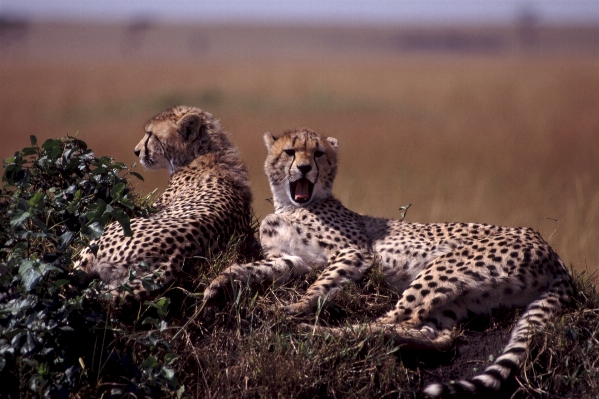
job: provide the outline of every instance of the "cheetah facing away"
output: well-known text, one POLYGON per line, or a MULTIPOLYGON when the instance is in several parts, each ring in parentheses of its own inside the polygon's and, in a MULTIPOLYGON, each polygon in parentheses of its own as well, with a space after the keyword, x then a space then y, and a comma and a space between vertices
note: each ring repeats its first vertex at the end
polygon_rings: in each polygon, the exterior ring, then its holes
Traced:
MULTIPOLYGON (((517 372, 527 355, 530 333, 543 325, 568 303, 572 294, 571 279, 561 260, 538 233, 528 228, 514 228, 472 223, 441 223, 421 224, 361 215, 346 209, 332 194, 332 186, 337 170, 337 139, 324 137, 306 127, 286 132, 279 139, 267 132, 264 137, 268 152, 265 169, 274 198, 275 212, 264 219, 260 228, 260 238, 265 260, 243 265, 233 264, 214 280, 206 290, 204 300, 209 302, 221 297, 234 281, 244 284, 280 283, 296 278, 316 268, 323 271, 299 302, 287 305, 286 310, 293 313, 313 311, 320 300, 330 297, 349 281, 358 281, 373 264, 380 267, 386 282, 400 293, 399 301, 393 310, 366 327, 373 332, 380 332, 401 344, 413 347, 447 349, 452 345, 451 332, 456 323, 474 314, 486 314, 501 306, 516 306, 526 308, 513 330, 502 355, 481 374, 454 384, 434 384, 427 386, 423 393, 430 397, 480 397, 499 391, 503 383, 517 372)), ((348 333, 351 329, 318 327, 316 331, 340 335, 348 333)))
MULTIPOLYGON (((252 196, 246 169, 236 149, 231 143, 228 135, 211 114, 200 109, 186 106, 177 106, 160 113, 145 125, 145 135, 135 148, 135 153, 139 158, 142 165, 149 169, 169 168, 170 176, 168 187, 153 205, 157 212, 149 217, 131 219, 132 237, 125 237, 120 226, 116 222, 109 225, 101 237, 91 244, 97 245, 97 254, 93 253, 89 247, 82 251, 81 258, 75 267, 104 281, 112 291, 115 299, 120 296, 115 289, 127 279, 129 267, 134 270, 139 278, 158 272, 160 282, 165 285, 175 280, 181 272, 185 259, 194 256, 203 257, 223 250, 232 238, 246 239, 248 246, 253 238, 251 223, 251 206, 252 196), (146 268, 140 266, 141 262, 145 262, 146 268)), ((135 294, 124 297, 128 300, 145 298, 148 293, 137 279, 128 283, 135 294)))

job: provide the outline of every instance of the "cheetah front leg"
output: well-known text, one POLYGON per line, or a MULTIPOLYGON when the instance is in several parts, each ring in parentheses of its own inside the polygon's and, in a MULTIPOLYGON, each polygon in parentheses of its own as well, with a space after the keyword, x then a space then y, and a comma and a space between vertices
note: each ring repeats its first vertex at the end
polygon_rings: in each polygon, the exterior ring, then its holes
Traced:
POLYGON ((204 292, 204 303, 217 301, 232 291, 233 284, 237 284, 243 286, 257 286, 266 282, 277 284, 281 284, 285 282, 299 277, 310 272, 313 268, 300 257, 284 255, 285 256, 276 257, 243 265, 235 264, 229 267, 212 281, 204 292))
POLYGON ((366 271, 373 265, 374 257, 369 253, 363 253, 354 248, 347 248, 336 254, 330 263, 319 277, 308 289, 305 295, 297 302, 285 307, 285 310, 290 313, 311 313, 316 309, 319 300, 332 297, 346 282, 353 281, 355 282, 361 279, 366 271))
MULTIPOLYGON (((380 333, 399 344, 403 344, 413 348, 433 348, 443 350, 450 348, 452 344, 452 332, 456 321, 465 317, 468 309, 464 306, 450 306, 454 301, 458 301, 481 284, 481 280, 488 278, 489 269, 482 269, 475 273, 456 273, 451 267, 457 252, 450 252, 436 258, 421 272, 417 275, 409 287, 402 292, 395 308, 373 323, 365 325, 354 325, 349 329, 312 326, 311 331, 317 333, 327 333, 337 336, 343 336, 357 332, 365 328, 372 333, 380 333), (433 275, 435 270, 439 275, 433 275)), ((308 326, 303 326, 304 330, 308 330, 308 326)))

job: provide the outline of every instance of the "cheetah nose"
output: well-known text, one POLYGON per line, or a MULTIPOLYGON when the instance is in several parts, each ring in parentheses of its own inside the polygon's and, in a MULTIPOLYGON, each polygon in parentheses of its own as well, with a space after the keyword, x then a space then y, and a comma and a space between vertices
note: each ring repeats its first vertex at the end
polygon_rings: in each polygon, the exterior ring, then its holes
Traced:
POLYGON ((299 165, 298 168, 302 173, 304 175, 306 175, 312 168, 312 166, 310 165, 299 165))
POLYGON ((134 151, 135 155, 139 157, 140 151, 139 149, 135 149, 134 151))

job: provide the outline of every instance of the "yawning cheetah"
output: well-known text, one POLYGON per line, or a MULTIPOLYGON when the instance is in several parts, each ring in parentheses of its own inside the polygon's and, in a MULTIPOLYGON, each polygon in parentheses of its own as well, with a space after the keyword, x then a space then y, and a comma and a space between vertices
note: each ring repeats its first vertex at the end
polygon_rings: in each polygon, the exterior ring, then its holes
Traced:
MULTIPOLYGON (((531 331, 542 326, 568 303, 572 294, 571 279, 562 261, 538 233, 528 228, 515 228, 469 223, 443 223, 421 224, 360 215, 344 207, 332 194, 332 186, 337 170, 337 141, 305 128, 290 131, 277 138, 268 133, 264 137, 268 151, 265 168, 274 198, 275 213, 267 216, 261 224, 260 234, 265 260, 244 265, 233 265, 216 278, 205 291, 205 301, 216 299, 234 280, 244 284, 256 284, 267 281, 284 282, 310 272, 315 267, 323 271, 300 301, 286 307, 289 312, 312 312, 319 300, 334 295, 347 281, 358 281, 371 266, 379 265, 386 282, 402 294, 395 308, 367 327, 372 331, 381 332, 401 343, 415 347, 448 348, 452 343, 451 332, 456 323, 472 314, 486 314, 501 306, 526 307, 524 312, 515 326, 503 354, 480 375, 452 384, 432 384, 423 393, 432 397, 452 397, 485 396, 500 389, 503 382, 517 372, 526 357, 531 331)), ((348 329, 322 327, 318 330, 340 335, 348 329)))

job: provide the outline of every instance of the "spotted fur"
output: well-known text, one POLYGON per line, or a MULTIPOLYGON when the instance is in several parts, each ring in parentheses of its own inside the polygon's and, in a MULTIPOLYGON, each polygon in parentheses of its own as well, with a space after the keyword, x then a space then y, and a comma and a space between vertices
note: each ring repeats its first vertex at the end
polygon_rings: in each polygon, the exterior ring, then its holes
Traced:
MULTIPOLYGON (((104 234, 92 244, 98 247, 96 255, 88 248, 82 251, 81 258, 75 267, 101 279, 113 290, 114 296, 119 297, 116 288, 128 279, 129 268, 136 272, 139 278, 156 273, 160 274, 159 281, 165 285, 174 281, 182 272, 185 259, 192 257, 202 258, 222 250, 234 236, 249 241, 253 239, 251 224, 251 206, 252 196, 246 169, 228 135, 210 113, 197 108, 182 106, 176 106, 165 111, 155 117, 146 124, 144 137, 134 149, 144 167, 151 169, 167 168, 170 173, 169 186, 153 205, 159 211, 147 218, 136 218, 131 220, 132 237, 125 237, 119 224, 113 223, 106 228, 104 234), (140 267, 143 261, 147 267, 140 267)), ((138 279, 129 283, 134 292, 133 297, 139 299, 146 297, 147 293, 138 279)))
MULTIPOLYGON (((365 328, 382 334, 411 347, 447 349, 452 345, 452 331, 456 323, 474 314, 487 314, 501 306, 526 308, 517 323, 503 352, 481 375, 452 384, 432 384, 423 391, 425 395, 435 398, 460 397, 483 397, 500 391, 503 383, 518 371, 527 355, 531 332, 542 327, 569 302, 572 294, 571 278, 562 261, 538 233, 529 228, 516 228, 470 223, 440 223, 422 224, 360 215, 344 207, 331 193, 337 169, 337 139, 325 137, 307 128, 291 130, 278 139, 268 133, 264 137, 269 152, 264 166, 274 197, 275 212, 264 219, 260 228, 260 238, 265 256, 263 261, 229 267, 211 283, 204 293, 205 302, 221 297, 233 280, 243 284, 280 283, 297 278, 315 269, 323 271, 299 302, 285 306, 288 312, 312 312, 320 300, 331 297, 347 282, 361 280, 366 270, 376 265, 380 267, 386 282, 402 294, 395 308, 365 328)), ((316 331, 344 335, 361 326, 353 326, 349 329, 318 327, 316 331)))

